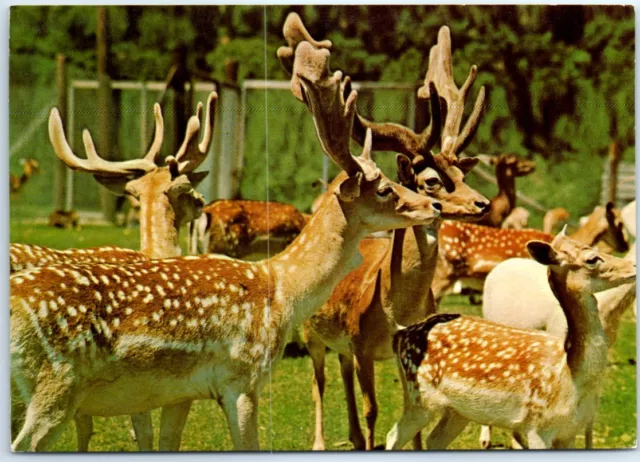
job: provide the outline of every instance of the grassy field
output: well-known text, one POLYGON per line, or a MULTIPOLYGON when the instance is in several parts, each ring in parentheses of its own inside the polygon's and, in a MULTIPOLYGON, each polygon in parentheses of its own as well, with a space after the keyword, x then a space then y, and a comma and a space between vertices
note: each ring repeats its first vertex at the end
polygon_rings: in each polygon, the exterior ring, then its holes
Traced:
MULTIPOLYGON (((264 388, 260 404, 260 443, 263 450, 285 451, 290 450, 309 450, 312 446, 314 430, 314 411, 311 389, 312 365, 309 357, 283 359, 275 367, 271 382, 264 388)), ((603 381, 603 391, 595 425, 594 445, 598 448, 621 448, 634 446, 636 439, 636 325, 629 311, 624 317, 616 344, 610 352, 610 366, 603 381)), ((87 226, 80 230, 56 230, 43 225, 25 225, 20 218, 20 212, 12 210, 11 241, 44 245, 61 248, 115 244, 133 248, 138 246, 138 229, 125 230, 111 227, 87 226)), ((223 413, 214 401, 199 401, 194 404, 184 434, 182 449, 188 451, 231 450, 232 446, 223 413)), ((331 352, 327 357, 327 382, 325 396, 325 438, 328 450, 350 450, 346 410, 337 357, 331 352)), ((376 442, 383 445, 386 434, 402 413, 402 396, 394 360, 376 364, 376 385, 379 407, 376 442)), ((91 451, 136 451, 136 446, 129 432, 131 427, 128 416, 111 418, 95 418, 95 433, 91 445, 91 451)), ((479 427, 472 423, 451 446, 452 449, 478 449, 479 427)), ((445 300, 443 311, 478 314, 480 308, 472 306, 462 297, 450 297, 445 300)), ((74 425, 70 425, 53 447, 52 451, 74 451, 76 446, 74 425)), ((505 446, 509 440, 507 433, 498 429, 494 433, 493 444, 505 446)), ((157 439, 160 412, 156 410, 153 414, 157 439)), ((584 439, 579 435, 578 448, 584 445, 584 439)))

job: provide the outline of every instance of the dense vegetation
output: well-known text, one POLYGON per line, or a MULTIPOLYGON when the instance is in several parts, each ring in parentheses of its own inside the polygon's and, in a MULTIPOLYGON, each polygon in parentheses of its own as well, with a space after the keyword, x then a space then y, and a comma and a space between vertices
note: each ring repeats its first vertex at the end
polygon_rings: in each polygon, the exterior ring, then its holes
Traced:
MULTIPOLYGON (((490 88, 490 105, 470 151, 490 153, 514 152, 541 160, 536 176, 522 182, 523 190, 549 207, 563 205, 575 215, 587 212, 599 199, 599 177, 609 142, 619 141, 627 160, 634 160, 634 16, 632 7, 608 6, 353 6, 269 6, 201 6, 135 7, 109 6, 112 65, 111 74, 114 79, 165 80, 174 47, 187 46, 190 68, 222 80, 226 58, 240 60, 239 79, 285 79, 274 51, 282 44, 281 29, 286 14, 293 8, 300 13, 314 36, 334 41, 333 67, 343 69, 357 81, 417 82, 425 75, 430 47, 434 44, 439 26, 446 24, 453 30, 455 75, 461 83, 472 63, 479 66, 477 84, 490 88), (564 193, 558 180, 572 177, 572 183, 564 193), (553 182, 554 188, 540 188, 553 182)), ((51 103, 55 54, 62 51, 68 56, 70 77, 94 78, 96 70, 95 44, 96 8, 75 6, 51 7, 15 7, 11 9, 10 72, 12 91, 12 117, 27 111, 17 92, 43 96, 37 107, 29 107, 30 115, 51 103)), ((243 195, 264 198, 268 189, 272 198, 291 201, 306 208, 315 193, 308 185, 318 177, 319 164, 308 164, 320 152, 304 112, 285 92, 270 92, 267 98, 269 127, 265 127, 265 96, 255 95, 246 139, 247 159, 243 195), (269 167, 279 174, 270 176, 268 188, 264 174, 264 156, 269 132, 269 167)), ((369 115, 381 120, 408 121, 406 96, 378 95, 369 101, 369 115)), ((12 124, 12 139, 24 127, 12 124)), ((46 144, 46 132, 37 134, 46 144)))

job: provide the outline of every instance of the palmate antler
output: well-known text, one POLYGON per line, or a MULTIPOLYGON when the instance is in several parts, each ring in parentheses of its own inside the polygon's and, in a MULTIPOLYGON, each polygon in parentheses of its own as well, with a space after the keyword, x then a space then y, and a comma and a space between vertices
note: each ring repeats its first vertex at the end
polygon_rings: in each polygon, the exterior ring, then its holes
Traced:
MULTIPOLYGON (((56 154, 69 168, 94 174, 97 179, 106 179, 117 177, 140 177, 160 167, 159 162, 159 155, 163 139, 164 124, 160 106, 157 102, 154 106, 155 130, 154 140, 147 154, 141 159, 121 161, 111 161, 103 159, 97 152, 91 136, 88 130, 83 130, 83 141, 87 157, 86 159, 77 157, 73 152, 66 139, 60 116, 57 108, 52 108, 49 120, 49 136, 56 154)), ((207 110, 205 118, 205 129, 202 142, 198 145, 198 136, 201 125, 200 118, 202 111, 202 103, 198 104, 196 115, 192 116, 189 121, 184 141, 176 156, 167 158, 167 164, 176 163, 176 174, 189 174, 202 163, 208 151, 212 136, 214 119, 213 115, 217 94, 213 91, 209 96, 207 103, 207 110)))

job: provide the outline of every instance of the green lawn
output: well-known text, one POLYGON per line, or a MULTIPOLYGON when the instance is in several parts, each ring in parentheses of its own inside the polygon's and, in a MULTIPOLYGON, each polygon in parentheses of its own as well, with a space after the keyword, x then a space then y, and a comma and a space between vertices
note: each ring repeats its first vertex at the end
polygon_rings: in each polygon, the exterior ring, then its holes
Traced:
MULTIPOLYGON (((263 450, 308 450, 312 446, 314 430, 314 411, 311 389, 312 365, 309 357, 282 359, 274 369, 271 383, 264 387, 260 405, 260 443, 263 450)), ((629 311, 624 317, 616 344, 610 353, 611 364, 604 378, 602 396, 595 426, 595 448, 633 447, 636 439, 636 368, 635 364, 636 354, 636 325, 629 311)), ((88 226, 80 230, 60 230, 41 225, 24 225, 18 217, 12 217, 11 230, 11 241, 38 244, 61 248, 115 244, 133 248, 138 248, 138 229, 125 230, 111 227, 88 226)), ((232 446, 222 411, 214 401, 201 401, 194 404, 184 434, 182 449, 188 451, 231 450, 232 446)), ((327 357, 327 382, 325 396, 325 439, 328 450, 349 450, 347 418, 337 356, 331 352, 327 357)), ((376 444, 384 444, 386 434, 402 413, 402 397, 394 360, 376 364, 376 385, 379 407, 376 444)), ((136 446, 129 433, 131 427, 128 416, 114 418, 95 418, 95 433, 90 446, 93 451, 136 451, 136 446)), ((452 449, 478 449, 479 425, 471 424, 451 446, 452 449)), ((443 311, 478 314, 480 308, 469 305, 464 297, 447 297, 443 306, 443 311)), ((70 425, 53 447, 52 451, 73 451, 76 447, 74 426, 70 425)), ((507 432, 495 429, 493 444, 506 445, 509 440, 507 432)), ((153 413, 157 439, 159 411, 153 413)), ((579 436, 578 447, 584 444, 583 436, 579 436)))

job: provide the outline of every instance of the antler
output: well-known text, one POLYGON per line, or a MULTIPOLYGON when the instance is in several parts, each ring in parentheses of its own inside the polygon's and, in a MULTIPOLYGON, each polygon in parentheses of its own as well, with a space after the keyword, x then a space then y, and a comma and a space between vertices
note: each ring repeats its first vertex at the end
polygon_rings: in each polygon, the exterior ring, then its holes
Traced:
MULTIPOLYGON (((210 92, 207 102, 207 106, 204 124, 205 128, 202 140, 198 145, 198 135, 200 131, 201 124, 200 119, 202 112, 202 103, 198 103, 196 114, 189 119, 187 126, 185 138, 178 152, 175 157, 180 175, 192 172, 203 162, 207 155, 211 141, 214 125, 214 119, 215 107, 217 96, 217 92, 210 92)), ((167 159, 168 163, 174 161, 167 159)))
POLYGON ((324 151, 344 170, 352 177, 363 175, 368 180, 373 180, 379 175, 379 171, 370 159, 371 143, 371 135, 369 131, 361 157, 355 157, 351 154, 349 146, 358 93, 351 88, 349 76, 343 80, 341 71, 331 74, 329 70, 330 51, 325 48, 316 48, 308 42, 303 41, 296 47, 293 74, 299 80, 302 99, 312 113, 318 137, 324 151))
POLYGON ((477 75, 477 65, 472 65, 465 83, 459 90, 456 85, 453 76, 451 53, 451 43, 450 30, 446 25, 439 30, 437 44, 430 49, 429 68, 424 81, 424 85, 418 91, 418 97, 425 98, 430 98, 433 92, 431 83, 434 83, 439 96, 443 99, 444 105, 445 120, 442 132, 441 153, 448 156, 453 155, 458 156, 469 143, 476 132, 484 106, 485 98, 485 87, 481 87, 472 113, 462 131, 460 133, 465 104, 465 99, 477 75))
POLYGON ((150 159, 156 155, 162 140, 162 117, 158 104, 154 108, 156 116, 156 136, 149 152, 143 159, 120 161, 110 161, 102 159, 97 153, 91 136, 87 130, 83 130, 83 138, 87 159, 83 159, 76 156, 67 142, 59 113, 56 107, 51 110, 49 121, 49 137, 57 157, 65 163, 70 168, 104 176, 114 176, 131 175, 140 176, 156 168, 156 164, 150 159))

